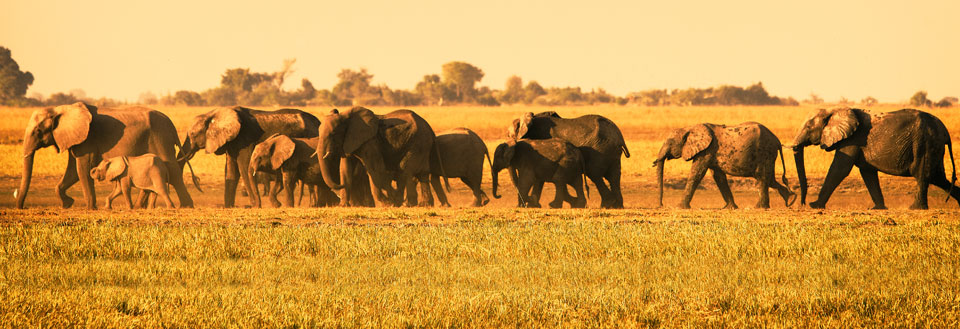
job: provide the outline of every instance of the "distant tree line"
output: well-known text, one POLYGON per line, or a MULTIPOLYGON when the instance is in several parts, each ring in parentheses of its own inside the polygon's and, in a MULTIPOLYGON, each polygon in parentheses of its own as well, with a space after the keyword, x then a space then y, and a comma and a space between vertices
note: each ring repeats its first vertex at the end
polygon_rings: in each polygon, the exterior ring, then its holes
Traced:
MULTIPOLYGON (((520 76, 509 76, 502 90, 476 86, 486 75, 480 68, 465 62, 455 61, 442 65, 440 74, 425 74, 412 90, 393 89, 384 84, 374 84, 374 75, 364 69, 343 69, 337 74, 338 82, 329 89, 318 89, 306 78, 301 80, 299 88, 295 90, 283 90, 284 83, 293 72, 294 59, 287 59, 277 72, 252 72, 247 68, 229 68, 220 76, 220 85, 203 91, 182 90, 160 96, 148 92, 142 93, 136 103, 148 105, 205 106, 229 106, 236 105, 259 106, 440 106, 460 104, 490 106, 521 104, 549 106, 607 104, 657 106, 800 105, 796 99, 771 96, 760 82, 746 87, 724 85, 708 88, 668 89, 654 89, 630 93, 623 97, 612 95, 601 88, 585 91, 578 87, 543 87, 536 81, 524 82, 520 76)), ((45 98, 38 94, 26 97, 27 88, 33 83, 34 77, 30 72, 21 71, 8 48, 0 47, 0 105, 15 106, 51 106, 81 101, 108 106, 120 105, 126 103, 106 98, 96 99, 87 98, 82 89, 55 93, 45 98)), ((947 107, 957 104, 957 98, 948 97, 935 103, 927 99, 926 92, 920 91, 910 99, 911 105, 921 107, 947 107)), ((812 93, 804 103, 819 104, 825 101, 812 93)), ((876 104, 876 99, 869 96, 860 102, 866 105, 876 104)), ((841 97, 840 104, 853 103, 841 97)))

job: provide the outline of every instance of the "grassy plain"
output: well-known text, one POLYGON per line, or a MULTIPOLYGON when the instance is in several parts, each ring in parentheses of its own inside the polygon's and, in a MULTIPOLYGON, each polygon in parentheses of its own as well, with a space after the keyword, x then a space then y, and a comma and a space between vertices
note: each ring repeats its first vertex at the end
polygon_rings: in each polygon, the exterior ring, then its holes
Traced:
MULTIPOLYGON (((521 112, 554 110, 567 117, 597 112, 619 124, 633 156, 623 163, 626 210, 513 210, 514 192, 504 185, 504 197, 483 208, 305 209, 221 209, 223 159, 202 153, 192 163, 209 191, 202 195, 191 188, 198 210, 92 211, 59 208, 52 191, 66 163, 66 156, 48 148, 39 152, 27 210, 9 209, 20 172, 21 140, 30 109, 2 109, 5 120, 0 121, 0 327, 62 326, 131 327, 259 326, 274 327, 352 326, 471 327, 562 326, 687 327, 691 326, 854 327, 866 326, 953 327, 960 325, 960 211, 954 201, 943 202, 945 192, 931 188, 930 211, 908 211, 914 183, 909 179, 880 175, 887 203, 893 210, 868 212, 869 198, 855 169, 824 211, 788 209, 776 200, 771 210, 750 210, 757 197, 751 180, 733 178, 736 200, 743 210, 718 211, 723 202, 709 179, 693 201, 694 210, 674 210, 690 164, 676 160, 667 163, 667 208, 655 210, 655 173, 650 164, 662 141, 673 129, 700 122, 727 123, 761 121, 787 144, 812 107, 729 107, 660 108, 604 107, 498 107, 415 108, 438 132, 463 125, 477 132, 493 150, 510 120, 521 112)), ((831 159, 830 154, 812 149, 806 153, 812 193, 816 192, 831 159)), ((184 132, 192 117, 210 108, 160 108, 184 132)), ((960 142, 960 110, 932 110, 960 142)), ((467 205, 471 199, 464 185, 453 181, 452 204, 467 205)), ((797 185, 792 155, 786 152, 787 177, 797 185)), ((600 202, 594 191, 589 205, 595 209, 600 202)), ((101 202, 109 186, 97 186, 101 202)), ((895 110, 898 106, 879 106, 872 111, 895 110)), ((307 108, 318 116, 328 109, 307 108)), ((70 194, 81 198, 78 185, 70 194)), ((483 185, 489 194, 489 173, 483 185)))

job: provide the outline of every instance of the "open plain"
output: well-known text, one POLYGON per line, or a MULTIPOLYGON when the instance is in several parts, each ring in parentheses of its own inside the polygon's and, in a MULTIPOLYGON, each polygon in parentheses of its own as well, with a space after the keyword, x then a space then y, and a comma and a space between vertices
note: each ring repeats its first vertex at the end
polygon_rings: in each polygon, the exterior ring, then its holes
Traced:
MULTIPOLYGON (((234 327, 563 326, 684 327, 688 326, 857 327, 863 326, 950 327, 960 326, 960 211, 955 200, 944 201, 946 192, 931 186, 929 211, 908 211, 915 187, 913 179, 879 175, 889 210, 867 211, 872 204, 856 169, 845 179, 824 210, 786 206, 772 194, 770 210, 752 209, 757 197, 753 179, 730 177, 739 210, 720 210, 723 202, 711 178, 705 179, 689 210, 676 209, 691 164, 678 159, 666 162, 664 208, 656 208, 656 173, 651 164, 662 142, 674 129, 702 122, 725 124, 756 121, 767 126, 787 145, 814 107, 644 107, 622 106, 545 107, 525 106, 483 107, 412 107, 439 132, 462 125, 479 133, 492 151, 505 135, 507 123, 522 113, 552 110, 567 118, 596 112, 614 121, 623 133, 632 156, 623 160, 624 210, 599 209, 599 198, 591 183, 588 209, 514 209, 516 195, 507 178, 501 178, 502 197, 481 208, 466 207, 473 198, 464 184, 452 179, 451 208, 327 208, 249 209, 246 197, 237 197, 241 208, 223 209, 223 158, 201 152, 191 161, 207 193, 189 187, 197 209, 103 210, 61 209, 53 190, 66 165, 66 155, 49 148, 37 151, 33 182, 25 210, 15 209, 12 194, 20 178, 23 130, 32 109, 2 108, 5 120, 0 121, 0 324, 11 327, 84 325, 102 327, 194 327, 198 325, 234 327)), ((833 155, 810 147, 805 157, 810 186, 808 201, 814 200, 833 155)), ((211 108, 155 107, 172 118, 182 138, 193 117, 211 108)), ((944 121, 956 146, 960 140, 960 110, 926 109, 944 121)), ((795 192, 798 181, 791 151, 785 150, 787 176, 795 192)), ((97 188, 99 205, 113 187, 99 183, 97 188)), ((896 104, 866 108, 874 113, 899 109, 896 104)), ((483 189, 490 194, 489 167, 485 165, 483 189)), ((305 108, 319 117, 329 108, 305 108)), ((70 194, 82 202, 79 185, 70 194)), ((379 114, 395 108, 370 107, 379 114)), ((549 183, 543 199, 552 197, 549 183)), ((777 180, 783 169, 777 160, 777 180)))

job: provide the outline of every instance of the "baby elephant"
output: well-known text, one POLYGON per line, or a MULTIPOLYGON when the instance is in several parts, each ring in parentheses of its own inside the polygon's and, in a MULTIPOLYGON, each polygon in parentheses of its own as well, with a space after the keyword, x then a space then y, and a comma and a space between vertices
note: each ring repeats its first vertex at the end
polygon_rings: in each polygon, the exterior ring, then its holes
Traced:
POLYGON ((554 183, 556 190, 555 199, 548 205, 552 208, 561 208, 564 202, 568 202, 572 208, 582 208, 586 206, 584 170, 583 158, 579 149, 564 140, 554 138, 543 140, 533 140, 523 139, 516 141, 508 141, 497 146, 495 152, 491 171, 493 183, 492 191, 495 198, 501 197, 497 194, 498 186, 498 173, 503 169, 507 168, 512 181, 518 192, 520 206, 536 208, 540 207, 539 200, 544 182, 548 181, 554 183), (572 186, 576 192, 576 198, 571 197, 567 191, 567 185, 572 186))
POLYGON ((784 172, 782 178, 784 186, 775 180, 775 164, 778 152, 783 166, 783 157, 780 141, 771 131, 761 124, 753 122, 748 122, 733 126, 729 126, 706 123, 696 125, 678 130, 664 142, 654 163, 657 168, 659 195, 659 206, 663 206, 663 167, 666 160, 682 158, 687 161, 693 160, 690 176, 686 185, 680 208, 689 208, 694 192, 709 168, 712 172, 713 177, 726 204, 724 208, 737 209, 733 196, 726 178, 727 174, 740 177, 753 177, 758 180, 760 198, 756 205, 757 208, 770 208, 768 187, 775 187, 788 207, 795 201, 796 195, 787 187, 788 183, 784 172))
MULTIPOLYGON (((481 184, 483 172, 483 161, 485 156, 490 164, 490 157, 486 146, 482 139, 472 131, 466 128, 455 128, 436 135, 436 143, 444 174, 449 178, 459 178, 472 190, 474 197, 473 207, 478 207, 486 205, 490 199, 481 188, 481 184)), ((450 206, 440 184, 441 168, 439 164, 431 163, 431 180, 441 205, 450 206)), ((431 158, 432 162, 436 159, 431 158)))
MULTIPOLYGON (((249 165, 250 171, 255 174, 262 171, 271 171, 275 174, 281 174, 284 196, 282 200, 283 206, 294 207, 294 190, 298 181, 306 186, 311 195, 311 206, 325 206, 338 204, 340 200, 330 189, 323 179, 318 159, 315 155, 318 138, 292 138, 285 135, 276 134, 256 145, 252 153, 249 165)), ((330 159, 330 161, 338 161, 338 159, 330 159)), ((334 165, 328 163, 328 167, 334 165)))
POLYGON ((169 174, 166 166, 160 158, 152 153, 139 156, 127 156, 115 157, 103 160, 97 167, 91 169, 90 174, 94 179, 101 181, 116 181, 116 187, 106 200, 106 208, 111 209, 113 200, 122 193, 129 208, 134 209, 130 193, 132 187, 136 187, 145 192, 153 192, 160 196, 168 208, 176 207, 170 198, 168 186, 169 174))

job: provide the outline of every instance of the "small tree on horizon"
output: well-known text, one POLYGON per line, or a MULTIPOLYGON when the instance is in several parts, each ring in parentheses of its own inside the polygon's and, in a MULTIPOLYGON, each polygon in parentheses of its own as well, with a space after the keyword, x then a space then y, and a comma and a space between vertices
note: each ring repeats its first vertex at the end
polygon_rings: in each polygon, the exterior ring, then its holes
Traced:
POLYGON ((932 101, 927 98, 927 91, 918 91, 910 98, 909 105, 917 107, 929 107, 932 105, 932 101))
POLYGON ((447 63, 442 66, 442 70, 443 82, 453 87, 457 101, 472 101, 476 93, 475 84, 485 76, 482 70, 468 63, 456 61, 447 63))

